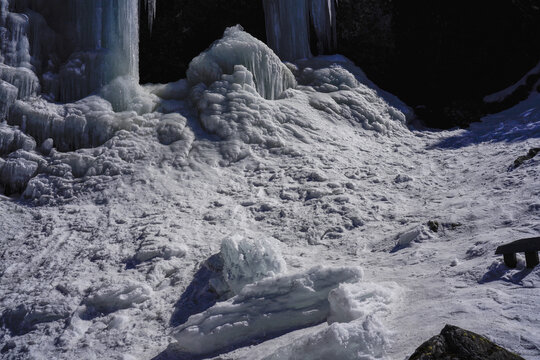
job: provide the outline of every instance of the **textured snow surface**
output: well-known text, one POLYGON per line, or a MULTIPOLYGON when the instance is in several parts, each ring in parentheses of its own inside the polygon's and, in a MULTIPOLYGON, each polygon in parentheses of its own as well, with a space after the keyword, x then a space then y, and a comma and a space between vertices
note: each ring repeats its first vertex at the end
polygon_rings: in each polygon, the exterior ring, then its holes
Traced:
MULTIPOLYGON (((513 160, 540 145, 540 95, 536 93, 514 108, 489 117, 465 130, 433 131, 406 126, 411 111, 395 97, 375 87, 356 66, 340 56, 319 57, 282 65, 270 49, 238 28, 232 28, 193 63, 193 78, 168 84, 139 86, 130 76, 117 78, 96 94, 68 104, 49 103, 43 97, 21 97, 11 85, 0 83, 2 114, 10 114, 0 126, 0 306, 0 357, 7 359, 88 359, 99 358, 142 359, 206 358, 225 359, 403 359, 448 322, 482 334, 528 359, 539 358, 540 268, 528 271, 520 254, 517 269, 508 269, 494 252, 499 245, 518 238, 537 236, 540 231, 540 182, 537 157, 512 170, 513 160), (276 69, 292 81, 269 97, 257 83, 276 69)), ((0 13, 5 25, 5 1, 0 0, 0 13)))
POLYGON ((362 279, 362 271, 357 268, 333 268, 317 267, 304 272, 291 275, 278 276, 267 278, 246 286, 234 297, 227 301, 219 302, 204 312, 190 317, 187 322, 176 329, 173 335, 177 341, 175 345, 180 351, 192 354, 206 354, 263 339, 267 337, 320 323, 326 320, 329 312, 328 293, 341 283, 356 282, 362 279))

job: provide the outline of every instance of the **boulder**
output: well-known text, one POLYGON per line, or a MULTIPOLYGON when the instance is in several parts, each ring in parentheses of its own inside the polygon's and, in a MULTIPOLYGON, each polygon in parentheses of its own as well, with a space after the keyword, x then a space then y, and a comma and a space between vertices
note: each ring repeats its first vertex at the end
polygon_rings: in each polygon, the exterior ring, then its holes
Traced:
POLYGON ((432 338, 420 346, 408 360, 524 360, 523 358, 506 350, 490 341, 484 337, 475 333, 450 325, 446 325, 440 334, 432 338))

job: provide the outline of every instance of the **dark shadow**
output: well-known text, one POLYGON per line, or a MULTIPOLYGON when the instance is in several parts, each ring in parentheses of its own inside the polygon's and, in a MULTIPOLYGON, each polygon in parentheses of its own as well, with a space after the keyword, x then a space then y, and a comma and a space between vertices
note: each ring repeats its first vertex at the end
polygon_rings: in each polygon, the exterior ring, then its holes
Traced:
POLYGON ((190 316, 203 312, 214 305, 223 296, 216 292, 210 284, 211 279, 221 280, 222 260, 219 254, 215 254, 208 259, 195 274, 192 281, 181 296, 181 297, 175 305, 175 309, 169 323, 173 328, 186 322, 190 316))
POLYGON ((488 270, 478 282, 479 284, 483 284, 495 281, 502 281, 515 284, 520 286, 522 282, 533 270, 533 269, 524 268, 512 269, 508 267, 502 262, 496 262, 491 265, 488 270), (512 270, 519 270, 516 272, 512 272, 512 270))

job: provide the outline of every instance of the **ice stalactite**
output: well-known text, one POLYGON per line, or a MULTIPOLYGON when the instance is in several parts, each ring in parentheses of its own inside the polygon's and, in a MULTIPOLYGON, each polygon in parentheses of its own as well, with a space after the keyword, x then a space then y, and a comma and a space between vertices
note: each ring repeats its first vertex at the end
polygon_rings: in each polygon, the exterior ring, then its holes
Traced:
POLYGON ((265 16, 268 45, 284 60, 293 60, 303 58, 311 57, 309 38, 309 7, 308 0, 299 0, 295 1, 285 0, 263 0, 263 4, 265 12, 265 16))
POLYGON ((310 44, 310 29, 312 24, 317 36, 317 44, 319 53, 328 53, 334 50, 336 43, 336 19, 335 0, 263 0, 265 16, 268 44, 283 60, 291 61, 298 59, 311 57, 310 44))
POLYGON ((335 0, 310 0, 310 10, 311 18, 317 37, 317 42, 318 52, 321 54, 326 54, 334 52, 337 44, 336 21, 336 5, 335 0))
POLYGON ((156 1, 158 0, 145 0, 145 3, 148 15, 148 26, 150 30, 150 32, 152 32, 153 24, 154 21, 156 16, 156 1))

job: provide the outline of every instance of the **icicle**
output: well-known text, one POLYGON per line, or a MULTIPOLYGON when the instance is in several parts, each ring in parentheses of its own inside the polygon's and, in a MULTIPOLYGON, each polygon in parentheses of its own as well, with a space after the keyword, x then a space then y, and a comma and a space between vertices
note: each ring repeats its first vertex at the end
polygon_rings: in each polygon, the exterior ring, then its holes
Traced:
POLYGON ((264 8, 268 43, 271 48, 279 55, 281 59, 290 61, 302 58, 311 57, 310 46, 310 20, 316 30, 318 49, 320 53, 328 53, 334 51, 336 44, 336 17, 335 4, 336 0, 263 0, 263 4, 264 8))
POLYGON ((302 58, 312 57, 309 46, 309 8, 308 0, 263 0, 265 16, 268 44, 278 55, 281 59, 290 61, 302 58))
POLYGON ((156 0, 145 0, 145 3, 148 15, 148 24, 150 32, 152 32, 153 24, 154 21, 156 16, 156 0))
POLYGON ((336 17, 335 0, 310 0, 310 11, 312 22, 314 26, 317 37, 318 52, 321 54, 326 54, 334 52, 337 44, 336 23, 336 17))

